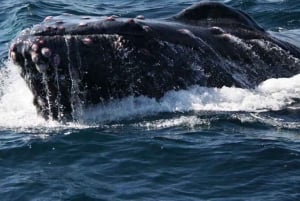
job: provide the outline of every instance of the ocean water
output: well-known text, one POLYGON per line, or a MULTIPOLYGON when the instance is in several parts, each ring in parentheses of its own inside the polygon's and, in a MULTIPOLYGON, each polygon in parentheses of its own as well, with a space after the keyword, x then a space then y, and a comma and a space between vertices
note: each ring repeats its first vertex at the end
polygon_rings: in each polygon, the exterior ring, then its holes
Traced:
MULTIPOLYGON (((186 90, 169 92, 159 101, 146 97, 131 97, 86 109, 78 121, 62 123, 45 120, 38 116, 32 103, 32 95, 18 73, 18 69, 7 60, 9 42, 23 29, 40 22, 47 16, 68 13, 83 15, 104 16, 113 14, 128 17, 143 15, 147 18, 166 18, 197 2, 189 0, 104 0, 100 1, 56 0, 52 1, 24 0, 2 0, 0 8, 0 171, 0 200, 7 201, 94 200, 164 200, 168 201, 181 200, 300 200, 300 74, 290 78, 268 79, 253 90, 223 87, 219 89, 193 86, 186 90)), ((220 0, 228 5, 244 10, 271 33, 300 47, 300 0, 220 0)))

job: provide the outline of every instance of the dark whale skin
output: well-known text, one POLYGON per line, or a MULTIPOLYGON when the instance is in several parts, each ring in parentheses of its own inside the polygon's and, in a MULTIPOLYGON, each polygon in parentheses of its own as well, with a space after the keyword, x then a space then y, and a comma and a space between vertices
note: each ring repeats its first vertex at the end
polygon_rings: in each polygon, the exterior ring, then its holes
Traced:
POLYGON ((9 57, 21 70, 21 75, 25 80, 34 95, 34 103, 42 117, 60 120, 76 118, 79 109, 90 105, 107 102, 113 99, 119 99, 129 96, 138 96, 143 95, 159 99, 169 90, 185 89, 190 86, 195 85, 211 87, 233 86, 245 88, 253 88, 266 79, 281 77, 289 77, 299 73, 300 69, 300 50, 293 45, 273 37, 262 28, 248 15, 241 11, 216 2, 197 3, 171 18, 159 20, 148 20, 140 16, 134 19, 126 19, 115 16, 105 17, 97 17, 66 15, 45 18, 43 22, 23 31, 12 41, 9 52, 9 57))

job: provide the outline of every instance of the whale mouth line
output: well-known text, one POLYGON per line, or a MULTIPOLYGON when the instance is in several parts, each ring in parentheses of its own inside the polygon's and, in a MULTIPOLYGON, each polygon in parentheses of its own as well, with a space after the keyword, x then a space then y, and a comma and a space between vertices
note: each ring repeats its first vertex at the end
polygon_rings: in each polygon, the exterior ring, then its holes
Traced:
MULTIPOLYGON (((87 33, 82 33, 79 31, 80 32, 64 33, 50 33, 52 32, 46 33, 48 32, 37 33, 31 34, 31 36, 32 37, 58 37, 75 36, 99 36, 108 35, 106 36, 114 35, 131 36, 145 36, 143 37, 147 36, 150 37, 150 35, 147 35, 143 32, 133 32, 135 31, 130 32, 110 31, 106 31, 94 33, 91 32, 91 34, 87 33)), ((30 34, 28 35, 27 33, 27 36, 29 36, 30 34)), ((24 36, 26 36, 25 34, 24 36)))

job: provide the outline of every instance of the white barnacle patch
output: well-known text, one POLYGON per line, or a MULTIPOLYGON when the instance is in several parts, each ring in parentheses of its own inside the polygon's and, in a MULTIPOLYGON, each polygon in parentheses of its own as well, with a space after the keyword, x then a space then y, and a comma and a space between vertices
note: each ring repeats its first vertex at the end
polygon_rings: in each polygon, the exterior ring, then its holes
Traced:
POLYGON ((38 63, 39 59, 40 59, 38 54, 36 52, 32 52, 31 55, 31 59, 34 63, 38 63))
POLYGON ((9 54, 9 56, 10 60, 15 61, 16 59, 16 53, 14 51, 10 51, 9 54))
POLYGON ((34 25, 31 31, 35 30, 39 30, 43 27, 39 24, 35 25, 34 25))
POLYGON ((16 53, 14 52, 15 46, 15 44, 11 44, 9 49, 8 56, 11 61, 15 61, 17 57, 16 53))
POLYGON ((138 15, 137 17, 136 15, 136 19, 139 19, 142 20, 146 18, 142 15, 138 15))
POLYGON ((41 52, 44 57, 49 58, 51 55, 51 50, 49 48, 45 47, 41 49, 41 52))
POLYGON ((145 25, 141 27, 143 28, 143 30, 147 32, 149 32, 151 29, 149 26, 145 25))
POLYGON ((79 25, 81 27, 86 27, 87 25, 88 24, 84 22, 80 22, 79 25))
POLYGON ((28 28, 25 29, 20 32, 20 35, 25 35, 29 34, 31 30, 28 28))
POLYGON ((22 40, 22 45, 24 49, 30 49, 28 48, 32 46, 32 42, 28 40, 24 40, 23 42, 22 40))
POLYGON ((225 32, 222 28, 215 26, 214 26, 210 28, 211 33, 215 34, 216 35, 224 34, 225 32))
POLYGON ((265 41, 263 40, 256 39, 252 39, 251 41, 250 39, 250 42, 257 45, 261 48, 265 49, 267 45, 265 41))
POLYGON ((24 41, 20 38, 17 38, 16 43, 16 45, 18 45, 24 41))
POLYGON ((31 47, 32 51, 37 52, 39 48, 39 46, 38 45, 34 43, 31 47))
POLYGON ((47 16, 46 18, 45 16, 44 22, 51 21, 49 20, 53 19, 53 16, 47 16))
POLYGON ((178 31, 183 34, 187 35, 194 38, 195 36, 190 30, 186 29, 179 29, 178 31))
POLYGON ((22 56, 25 58, 28 50, 29 48, 28 47, 28 43, 27 45, 26 41, 24 41, 21 48, 21 52, 20 50, 22 56))
POLYGON ((16 44, 14 43, 12 43, 9 48, 10 51, 12 51, 16 48, 16 44))
POLYGON ((251 50, 252 48, 252 46, 246 43, 240 38, 228 33, 224 33, 226 34, 222 34, 221 37, 227 40, 231 43, 243 48, 245 50, 251 50))
POLYGON ((228 33, 223 33, 225 34, 221 34, 220 37, 221 38, 230 42, 234 42, 234 40, 233 35, 232 35, 228 33))
POLYGON ((115 17, 113 16, 108 16, 110 17, 106 17, 105 21, 115 21, 115 17))
POLYGON ((45 41, 42 39, 41 39, 37 42, 40 42, 38 43, 42 45, 45 44, 45 41))
POLYGON ((253 39, 249 41, 253 44, 253 46, 257 45, 258 47, 263 49, 265 51, 272 54, 273 55, 277 55, 273 58, 282 58, 282 63, 283 61, 290 66, 290 68, 293 68, 295 64, 298 65, 299 65, 300 61, 299 59, 293 56, 290 52, 285 50, 281 47, 276 44, 266 40, 258 39, 253 39))

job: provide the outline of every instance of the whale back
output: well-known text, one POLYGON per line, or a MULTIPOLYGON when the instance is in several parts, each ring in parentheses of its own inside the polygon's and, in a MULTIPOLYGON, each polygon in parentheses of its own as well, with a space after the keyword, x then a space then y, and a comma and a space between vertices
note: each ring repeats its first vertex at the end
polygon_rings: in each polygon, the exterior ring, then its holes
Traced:
POLYGON ((201 2, 185 9, 172 18, 178 21, 193 25, 199 25, 204 26, 202 25, 213 26, 218 26, 222 23, 222 26, 235 27, 243 27, 247 29, 265 32, 265 30, 254 21, 249 15, 242 11, 237 9, 232 8, 220 3, 216 2, 201 2))

